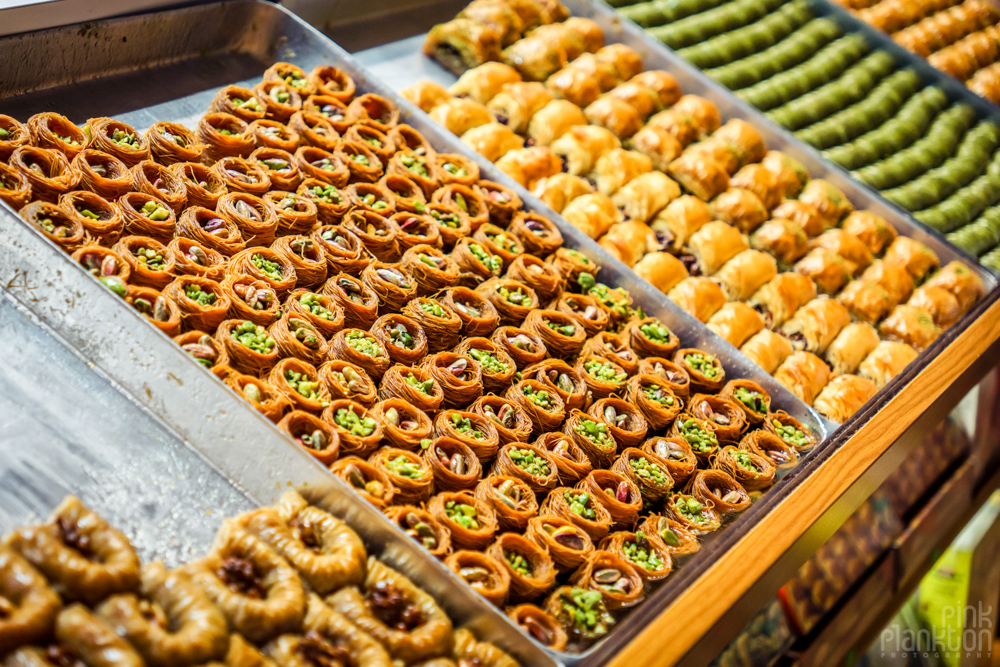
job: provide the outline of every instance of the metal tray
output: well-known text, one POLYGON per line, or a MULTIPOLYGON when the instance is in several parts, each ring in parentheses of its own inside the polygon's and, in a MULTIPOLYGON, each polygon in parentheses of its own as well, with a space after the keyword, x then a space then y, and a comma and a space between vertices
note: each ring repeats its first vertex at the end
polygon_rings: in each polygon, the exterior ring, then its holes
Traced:
MULTIPOLYGON (((552 664, 535 642, 526 642, 515 626, 386 520, 278 432, 276 428, 74 264, 68 257, 7 209, 0 210, 0 285, 65 338, 68 344, 175 431, 235 483, 258 494, 263 502, 273 501, 288 484, 315 486, 322 502, 386 550, 387 559, 442 600, 452 615, 517 655, 527 664, 552 664)), ((94 115, 113 115, 141 130, 157 120, 173 120, 192 125, 205 110, 219 85, 253 81, 273 60, 288 60, 308 69, 320 63, 334 63, 352 74, 361 90, 395 96, 387 87, 372 80, 349 56, 286 11, 268 3, 242 0, 63 28, 0 39, 0 62, 9 75, 0 85, 0 111, 22 118, 42 110, 57 109, 79 123, 94 115)), ((731 377, 750 377, 768 388, 777 407, 786 409, 825 438, 833 425, 818 418, 814 412, 717 337, 576 230, 562 223, 568 246, 577 247, 605 267, 599 277, 607 283, 626 287, 646 311, 662 318, 688 345, 706 348, 721 357, 731 377)), ((420 112, 404 108, 403 120, 417 125, 437 148, 472 155, 452 136, 430 125, 420 112)), ((680 576, 661 588, 646 605, 651 612, 684 585, 680 576)), ((692 575, 718 552, 720 540, 711 540, 687 568, 692 575)), ((626 640, 630 622, 599 647, 607 651, 626 640)), ((754 507, 735 522, 746 527, 758 513, 754 507)), ((801 464, 777 488, 801 474, 801 464)), ((559 656, 569 662, 579 662, 581 656, 559 656)), ((809 458, 820 455, 822 444, 809 458)))
MULTIPOLYGON (((837 24, 845 35, 860 34, 874 50, 882 50, 892 55, 900 68, 911 68, 917 73, 926 86, 935 86, 943 90, 951 103, 966 103, 974 109, 978 117, 1000 124, 1000 107, 974 93, 962 82, 930 65, 927 60, 907 50, 895 42, 891 36, 857 18, 845 8, 830 0, 805 0, 817 18, 825 18, 837 24)), ((978 258, 948 242, 944 234, 915 220, 907 210, 883 198, 879 191, 854 179, 850 172, 827 158, 819 150, 796 138, 786 129, 768 118, 754 106, 730 94, 734 106, 750 113, 755 122, 762 123, 784 135, 787 140, 799 144, 810 158, 823 164, 826 171, 840 174, 851 181, 855 191, 865 191, 915 226, 955 252, 978 268, 981 275, 989 272, 979 264, 978 258)), ((659 52, 672 67, 681 67, 687 72, 702 73, 700 69, 689 63, 670 48, 649 35, 639 26, 621 16, 611 7, 600 0, 571 0, 565 3, 577 15, 585 15, 595 19, 604 27, 607 20, 619 24, 624 37, 620 40, 632 46, 634 40, 646 43, 652 51, 659 52)), ((717 90, 730 90, 701 73, 699 79, 717 90)), ((996 278, 986 285, 996 285, 996 278)), ((854 200, 853 193, 845 191, 854 200)))

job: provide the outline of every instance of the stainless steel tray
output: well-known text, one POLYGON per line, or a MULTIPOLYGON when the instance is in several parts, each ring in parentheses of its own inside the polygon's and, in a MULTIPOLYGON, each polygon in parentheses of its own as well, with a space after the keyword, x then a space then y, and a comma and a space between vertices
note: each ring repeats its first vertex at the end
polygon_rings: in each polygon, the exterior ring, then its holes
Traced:
MULTIPOLYGON (((65 255, 6 208, 0 212, 0 285, 137 401, 157 416, 233 481, 265 502, 273 501, 288 484, 315 486, 324 503, 385 549, 387 559, 442 599, 452 614, 521 657, 526 664, 551 664, 534 642, 526 642, 515 626, 450 573, 277 431, 275 427, 86 274, 65 255)), ((361 89, 395 97, 388 87, 374 81, 347 54, 282 9, 266 3, 243 0, 89 24, 0 39, 0 66, 11 74, 2 84, 0 111, 23 118, 42 109, 57 109, 79 122, 90 116, 112 114, 142 130, 156 120, 174 120, 192 125, 207 107, 218 85, 254 80, 274 59, 288 60, 308 69, 322 62, 336 64, 353 74, 361 89)), ((832 426, 726 344, 572 227, 562 223, 568 246, 578 247, 605 268, 599 277, 607 283, 626 287, 645 310, 662 318, 690 346, 702 346, 720 355, 731 377, 751 377, 767 387, 776 403, 826 437, 832 426)), ((722 532, 639 610, 651 615, 741 532, 739 527, 722 532)), ((418 125, 437 148, 472 155, 455 138, 432 126, 421 113, 404 104, 403 120, 418 125)), ((760 503, 735 521, 746 528, 781 495, 781 488, 806 473, 800 464, 760 503)), ((586 655, 560 658, 575 663, 622 644, 637 627, 631 621, 586 655)), ((807 461, 825 456, 825 443, 816 448, 807 461)), ((486 173, 496 178, 496 169, 487 164, 486 173)))

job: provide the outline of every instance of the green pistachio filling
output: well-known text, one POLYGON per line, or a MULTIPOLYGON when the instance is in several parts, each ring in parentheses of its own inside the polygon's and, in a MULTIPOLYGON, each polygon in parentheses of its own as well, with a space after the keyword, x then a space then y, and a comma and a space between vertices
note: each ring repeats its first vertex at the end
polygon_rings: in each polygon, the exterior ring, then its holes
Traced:
POLYGON ((342 204, 343 200, 339 192, 334 186, 330 185, 320 186, 322 185, 314 185, 309 190, 314 199, 329 204, 342 204))
POLYGON ((657 485, 663 485, 667 483, 667 477, 661 469, 647 459, 642 457, 639 457, 628 460, 630 465, 637 477, 644 481, 651 482, 657 485))
POLYGON ((0 140, 8 140, 11 135, 9 131, 3 128, 0 128, 0 140))
POLYGON ((413 336, 403 324, 397 324, 394 326, 388 327, 386 331, 392 344, 396 346, 409 350, 414 349, 415 340, 413 336))
MULTIPOLYGON (((347 408, 338 408, 334 417, 335 423, 352 434, 357 436, 366 437, 370 435, 375 431, 377 424, 375 420, 370 417, 361 418, 353 409, 347 408)), ((406 460, 405 457, 398 457, 406 460)))
POLYGON ((496 356, 491 352, 476 348, 470 348, 469 355, 483 366, 483 368, 493 374, 501 374, 506 373, 509 369, 508 365, 498 360, 496 356))
POLYGON ((644 397, 659 404, 667 406, 672 406, 674 403, 674 397, 657 384, 652 384, 647 387, 643 387, 642 390, 644 397))
POLYGON ((300 296, 299 303, 307 309, 312 314, 322 319, 329 321, 334 321, 334 314, 328 309, 321 305, 319 300, 320 296, 314 293, 308 292, 300 296))
POLYGON ((67 135, 68 136, 57 135, 60 140, 69 145, 74 146, 79 146, 79 141, 78 141, 67 135))
POLYGON ((232 330, 231 335, 236 340, 242 345, 257 353, 264 354, 270 354, 276 346, 274 339, 267 335, 265 328, 248 321, 243 321, 232 330))
POLYGON ((607 425, 601 422, 597 422, 589 419, 584 419, 575 427, 575 431, 579 433, 596 444, 602 449, 614 448, 615 444, 613 438, 607 431, 607 425))
POLYGON ((464 177, 468 176, 468 171, 463 167, 454 163, 450 162, 446 162, 441 166, 446 172, 452 175, 460 177, 464 177))
POLYGON ((738 466, 743 469, 753 473, 759 473, 760 471, 753 461, 748 453, 741 451, 739 451, 733 456, 738 466))
POLYGON ((597 283, 587 291, 589 294, 597 299, 606 307, 616 314, 622 317, 627 317, 629 314, 629 296, 627 292, 620 288, 611 288, 602 283, 597 283))
POLYGON ((517 244, 511 237, 504 233, 499 233, 494 235, 488 235, 488 238, 496 245, 500 248, 509 252, 515 252, 517 249, 517 244))
POLYGON ((776 419, 772 419, 772 423, 778 436, 786 442, 796 447, 803 447, 809 444, 809 440, 804 432, 792 425, 785 425, 776 419))
POLYGON ((695 371, 709 379, 713 380, 718 378, 720 370, 716 364, 716 360, 713 356, 700 353, 691 353, 684 356, 684 361, 695 371))
POLYGON ((434 381, 431 379, 424 381, 419 380, 413 373, 408 373, 404 380, 409 385, 426 395, 431 395, 434 387, 434 381))
POLYGON ((279 281, 283 279, 282 267, 276 262, 269 260, 261 254, 254 254, 251 258, 251 262, 255 267, 272 280, 279 281))
POLYGON ((144 216, 153 221, 164 221, 170 218, 170 211, 161 205, 154 201, 150 200, 145 203, 140 211, 144 216))
POLYGON ((572 337, 575 333, 576 329, 575 325, 571 324, 562 325, 556 322, 549 320, 545 320, 545 324, 552 330, 565 336, 572 337))
POLYGON ((277 158, 267 158, 259 161, 259 162, 272 171, 284 171, 290 168, 289 162, 283 159, 277 158))
POLYGON ((568 594, 563 593, 560 600, 562 616, 569 620, 579 631, 588 634, 604 634, 607 630, 607 623, 605 619, 601 592, 597 591, 574 588, 568 594))
POLYGON ((584 370, 592 377, 601 381, 615 384, 619 384, 623 382, 627 379, 627 374, 615 368, 611 363, 594 359, 590 359, 584 362, 584 370))
POLYGON ((378 198, 373 194, 370 193, 361 197, 362 203, 376 211, 384 210, 388 208, 388 203, 378 198))
POLYGON ((155 271, 162 271, 165 262, 162 253, 150 248, 142 247, 133 252, 137 262, 155 271))
POLYGON ((459 414, 455 413, 452 414, 450 419, 455 430, 462 435, 470 436, 478 440, 485 439, 485 435, 477 429, 474 426, 468 417, 463 417, 459 414))
POLYGON ((463 503, 458 503, 454 501, 447 501, 445 504, 445 513, 451 520, 466 529, 471 530, 477 530, 481 527, 478 521, 478 512, 474 506, 463 503))
POLYGON ((139 148, 139 141, 135 135, 118 128, 113 131, 110 137, 112 142, 120 146, 135 149, 139 148))
POLYGON ((709 522, 709 517, 703 513, 703 505, 693 497, 688 496, 678 495, 675 504, 677 511, 688 520, 699 524, 703 524, 709 522))
POLYGON ((767 403, 763 396, 758 392, 742 387, 737 387, 734 393, 735 398, 752 412, 759 413, 766 413, 768 408, 767 403))
POLYGON ((95 213, 88 209, 78 209, 78 211, 82 216, 87 218, 91 220, 99 220, 101 219, 99 215, 95 213))
POLYGON ((412 479, 418 479, 424 474, 424 470, 421 464, 405 456, 400 455, 386 462, 386 468, 390 471, 398 475, 412 479))
POLYGON ((200 285, 196 284, 190 284, 184 287, 184 294, 190 299, 196 302, 200 306, 205 307, 213 305, 217 301, 217 296, 215 293, 203 291, 200 285))
POLYGON ((546 460, 538 455, 530 449, 522 448, 512 448, 509 453, 510 460, 519 468, 536 477, 547 477, 551 472, 550 467, 546 460))
POLYGON ((564 499, 573 513, 589 521, 596 521, 596 512, 590 504, 590 497, 588 493, 580 492, 566 491, 564 494, 564 499))
POLYGON ((625 542, 623 545, 623 550, 626 557, 629 561, 648 571, 654 571, 662 569, 664 565, 663 560, 649 544, 647 539, 641 534, 636 534, 635 541, 631 542, 625 542))
POLYGON ((501 270, 503 265, 500 257, 490 254, 478 244, 472 243, 469 247, 471 253, 492 273, 497 273, 501 270))
POLYGON ((284 374, 284 378, 293 389, 304 398, 312 400, 318 398, 320 383, 312 380, 305 374, 290 370, 286 370, 284 374))
POLYGON ((426 300, 419 303, 420 308, 425 312, 433 316, 441 318, 447 318, 447 312, 441 304, 435 300, 426 300))
POLYGON ((401 157, 401 162, 404 167, 418 175, 426 178, 429 174, 426 164, 423 159, 417 156, 409 154, 403 154, 401 157))
POLYGON ((527 385, 522 388, 522 393, 530 401, 534 404, 546 410, 550 410, 553 406, 552 396, 545 390, 536 390, 527 385))
POLYGON ((504 300, 515 305, 523 305, 528 298, 521 288, 517 288, 512 291, 505 287, 500 286, 497 291, 504 300))
POLYGON ((671 339, 671 331, 658 320, 644 324, 639 327, 643 335, 650 340, 656 343, 663 344, 669 343, 671 339))
POLYGON ((239 109, 243 109, 255 112, 259 111, 260 107, 258 101, 254 96, 246 99, 234 98, 229 98, 235 108, 239 109))
POLYGON ((362 331, 350 331, 345 336, 345 340, 350 347, 360 353, 373 358, 379 358, 383 357, 383 351, 381 345, 367 333, 362 331))
POLYGON ((350 157, 351 160, 356 163, 365 166, 370 166, 370 161, 368 157, 363 154, 355 154, 350 157))
POLYGON ((684 421, 681 425, 680 431, 681 435, 691 446, 696 452, 703 453, 710 452, 718 446, 718 441, 714 433, 707 431, 699 424, 695 421, 690 419, 684 421))
POLYGON ((456 229, 460 227, 460 220, 457 214, 451 212, 434 209, 430 213, 431 217, 435 219, 441 226, 456 229))

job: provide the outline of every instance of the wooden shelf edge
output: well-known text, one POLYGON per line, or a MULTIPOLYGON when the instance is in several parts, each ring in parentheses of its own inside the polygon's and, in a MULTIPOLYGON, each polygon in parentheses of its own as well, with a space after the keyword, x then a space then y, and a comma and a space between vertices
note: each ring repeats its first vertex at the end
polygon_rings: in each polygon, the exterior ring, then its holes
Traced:
POLYGON ((685 655, 796 540, 831 507, 836 500, 898 439, 900 435, 1000 337, 1000 304, 994 303, 900 391, 890 399, 836 451, 725 553, 607 663, 611 667, 628 667, 644 663, 654 654, 658 665, 674 665, 685 655))

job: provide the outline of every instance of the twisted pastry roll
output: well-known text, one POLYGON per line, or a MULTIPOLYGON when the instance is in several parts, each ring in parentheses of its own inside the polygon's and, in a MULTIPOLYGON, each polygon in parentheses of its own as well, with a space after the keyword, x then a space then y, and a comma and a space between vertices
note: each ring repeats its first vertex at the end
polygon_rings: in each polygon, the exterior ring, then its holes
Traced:
MULTIPOLYGON (((260 146, 253 151, 248 158, 250 162, 262 168, 270 181, 272 190, 284 192, 295 192, 305 176, 295 159, 289 151, 275 146, 260 146)), ((267 196, 270 192, 263 196, 271 201, 276 201, 267 196)))
POLYGON ((798 454, 797 450, 773 433, 762 429, 758 429, 747 434, 740 442, 739 449, 761 457, 777 470, 793 466, 798 460, 798 454))
MULTIPOLYGON (((225 376, 224 381, 239 395, 247 400, 258 411, 273 422, 278 423, 282 418, 289 405, 286 399, 267 383, 252 375, 246 375, 241 372, 234 370, 225 376)), ((222 349, 224 356, 227 350, 216 340, 216 346, 222 349)))
POLYGON ((297 358, 290 357, 280 360, 270 371, 267 379, 272 388, 283 397, 296 409, 311 413, 319 413, 332 402, 328 388, 320 379, 315 367, 297 358))
POLYGON ((305 320, 317 330, 324 337, 331 336, 343 328, 345 319, 343 309, 330 296, 299 288, 292 291, 285 300, 284 307, 285 311, 294 316, 305 320))
POLYGON ((801 452, 809 449, 819 442, 810 429, 805 426, 798 420, 784 411, 780 410, 768 415, 764 422, 764 429, 774 434, 787 444, 794 447, 796 451, 801 452))
POLYGON ((121 665, 125 667, 140 667, 146 663, 129 642, 118 635, 110 625, 79 604, 74 604, 63 610, 56 619, 53 642, 45 650, 31 647, 23 648, 8 656, 7 662, 12 665, 45 666, 54 664, 52 658, 60 661, 71 660, 76 664, 95 665, 121 665))
POLYGON ((574 368, 578 375, 583 378, 591 392, 595 398, 605 398, 622 391, 625 387, 629 375, 619 364, 607 360, 602 357, 581 355, 578 359, 574 368))
POLYGON ((5 203, 15 210, 19 210, 31 201, 31 187, 25 175, 6 164, 0 163, 0 201, 5 203))
POLYGON ((722 448, 713 463, 713 468, 724 472, 729 475, 747 491, 759 491, 772 485, 774 480, 775 468, 767 458, 730 445, 722 448))
POLYGON ((475 496, 486 503, 493 511, 496 516, 500 530, 523 532, 529 520, 539 512, 538 504, 534 494, 524 482, 514 478, 495 475, 490 475, 477 484, 474 491, 475 496))
POLYGON ((481 551, 461 550, 453 553, 445 558, 445 564, 465 581, 471 588, 493 604, 499 607, 503 606, 507 598, 510 585, 510 577, 506 569, 481 551))
POLYGON ((567 519, 552 515, 544 514, 530 519, 525 536, 547 552, 552 559, 559 573, 564 574, 576 570, 594 551, 594 545, 587 533, 567 519))
POLYGON ((295 357, 314 363, 320 363, 326 358, 329 348, 323 336, 308 320, 296 316, 287 311, 282 317, 268 328, 268 334, 277 342, 277 348, 282 356, 295 357))
MULTIPOLYGON (((197 124, 196 131, 199 140, 204 146, 202 154, 202 160, 213 163, 226 157, 248 157, 255 147, 255 137, 247 123, 241 119, 227 113, 209 113, 202 117, 197 124)), ((127 165, 130 161, 123 159, 127 165)))
POLYGON ((475 287, 482 281, 499 277, 503 269, 503 260, 498 256, 493 254, 480 243, 473 238, 466 237, 456 243, 450 255, 452 260, 460 270, 460 281, 467 286, 475 287))
POLYGON ((529 254, 520 254, 511 263, 507 269, 506 277, 524 284, 536 292, 542 302, 549 301, 558 296, 561 289, 562 279, 554 268, 537 257, 529 254))
POLYGON ((474 488, 482 479, 482 466, 476 453, 464 442, 449 437, 437 437, 423 452, 422 457, 433 472, 435 489, 439 491, 459 491, 474 488))
POLYGON ((850 374, 844 374, 833 378, 823 389, 814 401, 814 405, 817 410, 821 414, 834 421, 842 422, 846 421, 877 393, 878 389, 872 381, 850 374))
POLYGON ((500 444, 505 445, 514 442, 526 442, 530 436, 533 428, 533 423, 524 408, 514 401, 491 394, 480 397, 470 407, 470 411, 480 415, 489 420, 497 431, 500 444))
POLYGON ((518 367, 522 368, 541 361, 546 358, 547 350, 541 338, 535 332, 508 326, 492 329, 493 333, 490 339, 508 353, 518 367))
POLYGON ((476 413, 456 410, 443 410, 436 415, 434 422, 436 436, 457 440, 468 446, 476 455, 480 461, 486 462, 492 460, 496 454, 499 447, 499 439, 496 429, 489 420, 476 413))
POLYGON ((649 317, 631 322, 626 329, 628 336, 628 344, 635 353, 642 357, 663 357, 668 358, 676 352, 679 347, 680 342, 677 336, 657 318, 649 317))
POLYGON ((261 326, 269 326, 279 318, 280 312, 280 303, 272 287, 263 281, 256 280, 250 276, 241 275, 226 277, 222 283, 222 293, 229 298, 231 305, 229 313, 232 319, 244 319, 261 326))
POLYGON ((674 492, 666 500, 664 506, 666 516, 694 535, 699 536, 718 530, 721 526, 721 517, 714 509, 712 505, 705 504, 693 496, 678 492, 674 492))
MULTIPOLYGON (((155 196, 131 191, 118 200, 117 204, 122 216, 126 230, 130 235, 145 236, 167 243, 177 232, 208 244, 207 234, 188 234, 188 228, 192 222, 201 229, 193 213, 186 226, 179 225, 177 217, 171 208, 155 196)), ((213 219, 206 221, 206 227, 212 225, 215 238, 224 240, 227 238, 222 230, 223 224, 213 225, 213 219)), ((226 246, 220 243, 217 248, 221 251, 226 246)), ((187 209, 183 215, 188 215, 193 209, 187 209)), ((243 243, 237 234, 238 243, 243 243)))
POLYGON ((306 617, 303 624, 304 635, 284 635, 269 644, 266 648, 267 652, 278 664, 289 665, 295 664, 305 656, 310 656, 311 660, 337 659, 347 654, 360 667, 376 667, 390 663, 390 658, 386 650, 372 637, 356 627, 346 618, 323 603, 317 595, 309 594, 306 617))
POLYGON ((61 606, 60 598, 49 586, 44 577, 28 562, 7 546, 0 545, 0 571, 3 575, 0 579, 0 592, 7 604, 5 615, 0 624, 0 651, 7 655, 22 646, 42 642, 52 631, 61 606))

